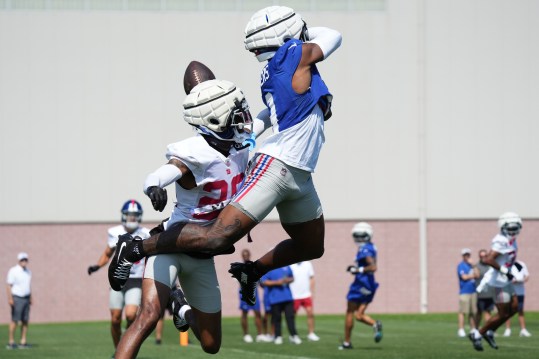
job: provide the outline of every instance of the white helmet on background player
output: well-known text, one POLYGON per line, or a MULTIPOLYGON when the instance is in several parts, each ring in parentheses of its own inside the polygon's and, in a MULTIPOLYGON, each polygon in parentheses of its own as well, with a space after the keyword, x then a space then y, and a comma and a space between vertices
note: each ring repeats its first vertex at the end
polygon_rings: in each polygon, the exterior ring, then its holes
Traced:
POLYGON ((522 227, 522 220, 519 215, 513 212, 506 212, 501 215, 498 220, 498 226, 502 234, 506 236, 511 237, 518 235, 522 227))
POLYGON ((136 230, 139 226, 142 219, 143 209, 139 202, 133 199, 129 199, 131 200, 126 201, 122 207, 121 212, 122 214, 121 219, 122 223, 127 230, 136 230))
POLYGON ((360 222, 356 224, 355 224, 353 228, 351 233, 355 243, 359 246, 361 247, 366 244, 366 243, 371 241, 373 234, 373 230, 371 225, 365 222, 360 222))
POLYGON ((292 9, 285 6, 270 6, 256 12, 251 18, 246 26, 244 43, 247 50, 254 53, 260 62, 271 59, 279 47, 292 38, 304 41, 308 40, 307 28, 305 23, 301 16, 292 9))
POLYGON ((253 124, 247 101, 242 90, 233 83, 229 81, 215 79, 202 82, 194 87, 185 99, 183 103, 184 110, 183 113, 185 121, 194 126, 200 133, 213 136, 219 140, 240 144, 250 137, 253 124))

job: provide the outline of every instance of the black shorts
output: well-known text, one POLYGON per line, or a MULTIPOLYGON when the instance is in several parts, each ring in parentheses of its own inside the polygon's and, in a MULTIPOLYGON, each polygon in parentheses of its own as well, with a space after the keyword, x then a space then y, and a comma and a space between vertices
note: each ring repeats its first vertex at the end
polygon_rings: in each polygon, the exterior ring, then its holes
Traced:
POLYGON ((11 309, 12 309, 11 313, 12 321, 17 322, 21 321, 24 322, 29 322, 30 300, 30 296, 22 297, 17 296, 13 295, 14 304, 11 309))
POLYGON ((477 311, 480 313, 487 311, 485 312, 491 312, 494 308, 495 305, 494 300, 491 296, 487 298, 478 298, 477 303, 477 311))

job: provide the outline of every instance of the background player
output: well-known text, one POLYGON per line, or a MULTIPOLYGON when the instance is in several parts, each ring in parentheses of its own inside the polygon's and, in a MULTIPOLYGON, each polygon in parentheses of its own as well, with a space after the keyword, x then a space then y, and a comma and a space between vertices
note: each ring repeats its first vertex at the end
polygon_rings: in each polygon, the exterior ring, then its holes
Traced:
MULTIPOLYGON (((128 328, 135 319, 141 300, 141 295, 142 277, 144 269, 144 261, 141 260, 134 263, 130 270, 130 276, 124 288, 119 291, 110 289, 109 294, 109 305, 111 317, 111 333, 115 350, 118 345, 122 332, 121 326, 122 320, 122 311, 125 310, 126 324, 128 328)), ((128 233, 133 236, 145 239, 150 236, 148 229, 140 225, 142 220, 143 210, 139 202, 132 198, 124 203, 121 209, 121 224, 108 229, 108 235, 107 246, 95 265, 89 266, 87 270, 89 275, 97 271, 108 263, 114 252, 119 236, 128 233)))
POLYGON ((352 349, 351 339, 351 335, 354 324, 354 315, 356 320, 373 327, 374 333, 374 339, 376 343, 380 342, 382 338, 382 323, 373 319, 365 313, 368 306, 372 301, 379 285, 375 280, 374 273, 377 269, 377 250, 375 246, 372 242, 373 230, 371 225, 365 222, 359 222, 353 227, 352 234, 354 241, 358 246, 358 251, 356 255, 356 265, 352 265, 347 268, 347 271, 354 275, 354 281, 351 285, 347 297, 347 307, 345 321, 345 335, 344 340, 339 349, 352 349))
POLYGON ((484 262, 492 267, 485 275, 477 290, 480 292, 485 285, 493 287, 495 294, 495 301, 498 312, 489 318, 483 326, 477 331, 470 333, 469 337, 472 342, 475 349, 479 351, 484 350, 481 341, 483 337, 492 348, 499 349, 494 339, 494 331, 518 311, 518 302, 512 282, 513 277, 511 270, 517 255, 517 238, 522 227, 522 221, 518 214, 511 212, 506 212, 499 217, 498 224, 500 231, 492 240, 491 247, 484 262))
POLYGON ((293 274, 294 280, 290 285, 290 287, 294 301, 294 311, 297 317, 298 310, 302 307, 305 309, 307 316, 307 322, 308 332, 307 339, 310 341, 318 341, 321 339, 314 333, 315 324, 313 304, 313 295, 315 286, 314 271, 311 261, 305 261, 290 265, 293 274))

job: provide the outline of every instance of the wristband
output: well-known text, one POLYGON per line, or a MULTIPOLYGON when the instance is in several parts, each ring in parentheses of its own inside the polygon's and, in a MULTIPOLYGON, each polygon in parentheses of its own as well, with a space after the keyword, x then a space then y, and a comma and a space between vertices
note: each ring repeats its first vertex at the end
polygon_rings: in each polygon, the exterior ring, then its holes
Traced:
POLYGON ((149 194, 147 192, 148 188, 155 186, 158 187, 163 188, 176 181, 182 177, 182 173, 178 167, 172 164, 165 164, 159 168, 154 172, 148 175, 145 181, 143 189, 145 194, 149 194))

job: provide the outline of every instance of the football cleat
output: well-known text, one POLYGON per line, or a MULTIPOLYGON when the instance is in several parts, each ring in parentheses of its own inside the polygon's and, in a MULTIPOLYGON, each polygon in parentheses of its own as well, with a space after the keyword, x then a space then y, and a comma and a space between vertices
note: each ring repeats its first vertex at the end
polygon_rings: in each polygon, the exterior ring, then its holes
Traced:
POLYGON ((290 343, 298 345, 302 343, 302 341, 298 335, 293 335, 295 336, 289 336, 289 339, 290 343))
POLYGON ((246 263, 236 262, 232 263, 229 272, 235 278, 240 282, 240 289, 241 299, 245 302, 250 305, 254 305, 256 301, 256 294, 257 284, 260 277, 257 275, 255 267, 254 262, 250 261, 244 262, 246 263))
POLYGON ((475 337, 473 332, 468 335, 469 338, 472 342, 474 349, 478 351, 483 351, 483 345, 482 347, 481 337, 477 338, 475 337))
POLYGON ((374 326, 374 341, 377 343, 379 343, 382 339, 383 338, 382 325, 381 321, 377 320, 374 326))
POLYGON ((343 342, 338 348, 340 350, 354 349, 353 348, 353 347, 351 343, 347 343, 343 342))
POLYGON ((133 264, 125 258, 129 250, 132 250, 132 245, 135 239, 130 234, 126 233, 127 234, 120 235, 116 245, 115 252, 108 269, 108 277, 111 288, 116 291, 120 291, 124 287, 126 282, 129 277, 131 268, 133 264))
POLYGON ((482 336, 493 349, 498 349, 498 347, 494 339, 494 334, 493 332, 489 330, 482 336))
POLYGON ((179 288, 178 288, 171 292, 170 297, 171 304, 173 313, 173 322, 176 328, 181 332, 185 332, 189 329, 189 325, 185 318, 180 315, 180 310, 183 306, 187 306, 190 308, 185 298, 183 291, 179 288))

